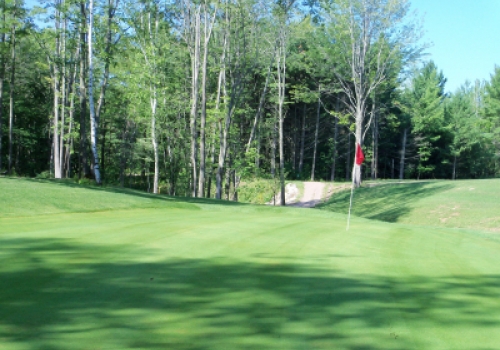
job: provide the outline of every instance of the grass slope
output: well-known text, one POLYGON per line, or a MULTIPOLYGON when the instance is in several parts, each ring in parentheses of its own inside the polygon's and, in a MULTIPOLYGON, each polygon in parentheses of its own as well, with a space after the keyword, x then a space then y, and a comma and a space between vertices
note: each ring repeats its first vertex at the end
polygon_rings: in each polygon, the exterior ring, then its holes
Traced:
POLYGON ((207 201, 180 202, 166 197, 158 199, 139 193, 79 188, 65 185, 21 180, 0 179, 0 347, 4 349, 184 349, 188 350, 229 349, 459 349, 476 350, 497 349, 500 342, 500 242, 461 230, 417 228, 401 225, 375 223, 354 217, 349 233, 345 231, 345 216, 307 209, 261 207, 248 205, 226 206, 207 201), (12 204, 13 200, 25 201, 23 206, 12 204))
MULTIPOLYGON (((377 220, 410 224, 473 229, 500 232, 500 179, 492 179, 490 180, 473 180, 418 182, 397 184, 382 184, 378 186, 360 188, 355 191, 352 211, 353 215, 377 220)), ((350 191, 343 191, 332 196, 329 201, 318 207, 324 210, 341 213, 348 213, 350 191)))

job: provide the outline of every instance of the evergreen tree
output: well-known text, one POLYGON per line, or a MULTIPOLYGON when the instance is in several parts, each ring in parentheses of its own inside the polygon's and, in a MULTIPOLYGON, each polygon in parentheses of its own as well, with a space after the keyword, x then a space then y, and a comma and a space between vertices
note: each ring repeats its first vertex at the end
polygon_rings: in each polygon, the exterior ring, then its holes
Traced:
POLYGON ((408 115, 411 121, 411 131, 417 151, 416 175, 417 179, 430 173, 435 169, 436 164, 430 161, 431 158, 437 149, 437 141, 441 138, 444 125, 444 115, 443 102, 445 97, 444 92, 444 86, 446 82, 443 73, 438 71, 437 67, 431 60, 417 71, 411 82, 411 85, 404 91, 403 98, 404 110, 408 115))

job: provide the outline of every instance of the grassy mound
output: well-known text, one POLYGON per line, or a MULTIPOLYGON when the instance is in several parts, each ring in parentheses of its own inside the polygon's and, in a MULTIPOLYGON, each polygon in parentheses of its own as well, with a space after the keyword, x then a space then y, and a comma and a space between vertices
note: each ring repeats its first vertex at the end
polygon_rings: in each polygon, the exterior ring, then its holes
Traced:
POLYGON ((374 222, 354 217, 349 231, 345 232, 345 215, 316 210, 245 205, 225 205, 212 201, 184 201, 110 189, 87 189, 56 183, 0 179, 0 201, 2 205, 0 223, 0 349, 190 349, 468 349, 496 349, 500 343, 500 243, 472 231, 426 228, 374 222))
MULTIPOLYGON (((377 186, 360 188, 355 191, 352 211, 353 215, 382 221, 403 223, 415 225, 424 225, 485 230, 500 232, 500 178, 490 180, 474 180, 419 182, 395 184, 382 184, 377 186)), ((340 213, 348 213, 350 191, 344 191, 333 195, 329 201, 318 208, 325 210, 340 213)))
MULTIPOLYGON (((2 202, 0 209, 0 217, 31 216, 45 214, 57 214, 71 212, 84 212, 105 211, 123 209, 155 208, 174 209, 185 208, 198 209, 202 207, 204 203, 213 203, 203 199, 182 198, 163 196, 157 196, 143 192, 134 190, 110 187, 82 186, 70 181, 56 181, 4 178, 0 178, 0 198, 2 202)), ((220 202, 221 205, 231 206, 238 205, 238 203, 228 202, 220 202)))

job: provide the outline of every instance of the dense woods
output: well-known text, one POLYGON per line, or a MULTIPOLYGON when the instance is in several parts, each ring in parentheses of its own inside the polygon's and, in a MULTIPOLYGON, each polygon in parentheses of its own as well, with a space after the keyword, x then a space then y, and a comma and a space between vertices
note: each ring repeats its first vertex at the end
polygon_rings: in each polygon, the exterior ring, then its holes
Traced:
POLYGON ((495 68, 489 81, 464 82, 462 87, 449 95, 445 92, 446 77, 432 61, 424 61, 425 44, 421 42, 418 18, 413 17, 406 0, 268 0, 55 0, 25 3, 21 0, 0 0, 0 173, 10 175, 84 179, 174 195, 235 199, 241 182, 254 177, 275 178, 283 189, 286 179, 304 179, 342 181, 369 179, 458 179, 500 176, 500 67, 495 68), (355 144, 361 144, 367 159, 362 167, 354 166, 355 144))

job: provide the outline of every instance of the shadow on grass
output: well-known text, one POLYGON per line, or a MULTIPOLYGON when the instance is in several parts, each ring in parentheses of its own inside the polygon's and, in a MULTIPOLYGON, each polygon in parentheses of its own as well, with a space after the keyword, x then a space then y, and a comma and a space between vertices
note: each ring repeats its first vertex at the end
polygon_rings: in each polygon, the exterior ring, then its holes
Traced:
MULTIPOLYGON (((12 265, 0 268, 0 341, 8 348, 57 350, 76 349, 182 349, 191 350, 226 349, 347 349, 354 350, 397 349, 433 349, 425 346, 427 329, 440 328, 456 332, 444 335, 442 341, 447 341, 446 337, 471 337, 491 328, 491 339, 500 338, 494 331, 500 327, 498 296, 500 292, 500 276, 408 277, 399 278, 349 275, 317 265, 311 265, 267 259, 252 262, 218 259, 173 259, 157 262, 134 262, 133 257, 125 256, 109 261, 109 254, 114 252, 102 246, 75 245, 61 240, 14 239, 1 241, 0 254, 13 256, 12 265)), ((479 340, 464 346, 469 349, 494 349, 479 340)))
MULTIPOLYGON (((397 222, 399 218, 409 213, 412 209, 412 203, 424 198, 429 197, 453 188, 451 184, 439 184, 431 182, 423 182, 420 183, 386 184, 370 188, 362 187, 355 190, 352 212, 356 216, 388 222, 397 222)), ((346 190, 333 195, 328 202, 316 206, 316 208, 329 211, 341 213, 348 213, 351 190, 346 190)))

